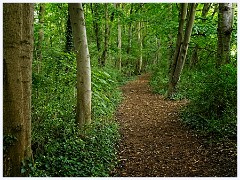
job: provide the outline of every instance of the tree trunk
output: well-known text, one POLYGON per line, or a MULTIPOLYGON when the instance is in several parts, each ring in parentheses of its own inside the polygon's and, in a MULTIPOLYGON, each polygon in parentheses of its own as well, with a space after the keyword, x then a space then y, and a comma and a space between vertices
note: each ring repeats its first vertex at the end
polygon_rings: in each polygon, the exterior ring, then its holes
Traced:
POLYGON ((75 50, 77 61, 77 108, 76 121, 78 125, 80 128, 84 125, 86 124, 90 124, 91 120, 91 74, 90 57, 88 47, 86 31, 84 15, 83 9, 81 3, 69 3, 69 9, 73 33, 73 37, 75 50))
POLYGON ((142 50, 143 46, 142 39, 142 31, 141 33, 142 29, 141 31, 142 26, 142 22, 140 21, 139 20, 138 27, 138 41, 140 49, 139 52, 140 50, 139 54, 140 53, 139 57, 138 66, 137 65, 138 69, 137 71, 139 75, 140 73, 141 75, 142 67, 142 50))
POLYGON ((98 54, 98 62, 99 66, 102 66, 100 52, 101 54, 101 43, 100 28, 98 21, 99 21, 99 12, 98 14, 99 9, 99 5, 98 3, 92 4, 94 3, 91 3, 91 7, 93 18, 93 23, 94 31, 96 38, 96 42, 98 54))
POLYGON ((219 3, 218 23, 218 40, 217 59, 217 67, 221 66, 223 64, 230 63, 230 47, 231 37, 233 22, 233 17, 234 11, 233 13, 232 3, 219 3))
POLYGON ((4 176, 24 176, 28 174, 21 174, 21 162, 31 158, 31 92, 32 72, 33 44, 33 23, 34 5, 27 3, 9 4, 5 3, 3 6, 4 15, 3 16, 3 57, 3 120, 4 142, 4 149, 3 172, 4 176))
MULTIPOLYGON (((118 18, 118 67, 119 71, 121 71, 122 61, 121 47, 122 45, 121 36, 122 32, 120 31, 122 31, 121 26, 121 22, 119 16, 118 18)), ((121 9, 121 4, 118 5, 119 9, 121 9)))
POLYGON ((183 67, 184 66, 187 53, 188 47, 188 43, 189 45, 191 35, 194 22, 196 10, 196 3, 190 3, 189 17, 188 20, 186 27, 185 33, 182 45, 180 46, 180 50, 178 56, 175 68, 174 67, 174 72, 172 75, 171 80, 169 83, 169 88, 167 93, 167 97, 170 98, 172 95, 179 80, 183 67))
POLYGON ((176 44, 176 48, 174 54, 173 59, 170 66, 169 83, 169 85, 167 97, 170 97, 172 94, 174 89, 173 84, 173 78, 177 63, 178 58, 180 51, 183 40, 183 35, 184 23, 186 18, 187 12, 187 8, 188 4, 186 3, 182 3, 180 4, 181 8, 179 14, 179 23, 177 39, 176 44))
POLYGON ((44 39, 44 21, 45 9, 45 5, 44 3, 40 3, 39 18, 39 24, 40 26, 38 34, 38 48, 37 46, 38 58, 39 61, 38 66, 38 73, 40 72, 42 60, 43 59, 42 54, 42 46, 44 39))
MULTIPOLYGON (((133 23, 129 22, 128 31, 128 43, 127 50, 127 54, 130 55, 130 52, 132 44, 132 24, 133 23)), ((133 10, 133 3, 132 3, 130 8, 129 17, 131 17, 133 10)))
POLYGON ((73 43, 72 34, 72 30, 70 18, 69 7, 68 8, 68 17, 66 25, 66 38, 65 51, 68 53, 72 52, 73 48, 73 43))
POLYGON ((104 48, 101 58, 101 65, 102 67, 105 66, 107 58, 108 51, 109 37, 109 22, 108 7, 108 3, 105 3, 105 37, 104 44, 104 48))

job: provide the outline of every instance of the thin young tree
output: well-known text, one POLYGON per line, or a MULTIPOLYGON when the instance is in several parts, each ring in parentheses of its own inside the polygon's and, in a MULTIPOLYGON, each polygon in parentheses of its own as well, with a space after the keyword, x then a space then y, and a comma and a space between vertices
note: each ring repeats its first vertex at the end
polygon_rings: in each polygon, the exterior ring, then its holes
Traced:
POLYGON ((4 145, 3 174, 5 176, 24 176, 28 174, 21 173, 21 161, 30 160, 32 156, 31 145, 31 93, 32 71, 33 45, 33 23, 34 5, 27 3, 5 3, 3 6, 3 123, 4 145))
MULTIPOLYGON (((119 71, 121 71, 122 63, 122 54, 121 50, 122 46, 122 30, 121 19, 122 18, 118 17, 118 67, 119 71)), ((121 2, 119 5, 118 3, 116 7, 118 7, 120 11, 121 7, 121 2)))
POLYGON ((73 34, 74 48, 75 54, 76 52, 77 64, 77 100, 76 121, 79 127, 81 127, 86 124, 90 124, 91 120, 91 74, 90 57, 88 47, 86 30, 84 14, 83 8, 81 3, 69 3, 69 9, 72 28, 73 34))
POLYGON ((103 52, 101 58, 101 66, 104 67, 106 63, 108 54, 109 38, 110 33, 109 26, 109 18, 108 9, 108 5, 109 4, 105 3, 105 32, 104 43, 103 52))

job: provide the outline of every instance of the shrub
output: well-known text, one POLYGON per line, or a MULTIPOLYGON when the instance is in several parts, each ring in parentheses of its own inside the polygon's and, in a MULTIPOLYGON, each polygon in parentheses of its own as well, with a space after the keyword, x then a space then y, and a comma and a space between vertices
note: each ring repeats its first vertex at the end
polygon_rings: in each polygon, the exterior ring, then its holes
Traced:
POLYGON ((223 66, 219 69, 212 70, 212 73, 202 75, 198 80, 204 83, 198 83, 198 86, 195 87, 195 94, 193 91, 190 105, 184 110, 183 115, 184 122, 201 131, 206 135, 216 136, 220 138, 226 137, 231 138, 236 138, 237 128, 236 124, 237 120, 236 116, 237 114, 237 68, 229 64, 223 66))

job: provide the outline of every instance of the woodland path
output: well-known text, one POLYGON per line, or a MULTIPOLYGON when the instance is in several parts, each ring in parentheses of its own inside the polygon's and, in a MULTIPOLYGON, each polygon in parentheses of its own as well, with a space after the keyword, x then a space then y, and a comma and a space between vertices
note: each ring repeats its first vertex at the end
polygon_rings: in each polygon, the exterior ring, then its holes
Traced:
POLYGON ((205 176, 236 176, 237 167, 236 162, 236 153, 229 149, 228 145, 223 144, 207 145, 203 143, 203 139, 199 137, 180 122, 179 113, 180 108, 186 104, 186 101, 177 101, 165 100, 163 96, 151 93, 148 83, 150 75, 146 74, 139 76, 137 80, 133 81, 122 87, 124 98, 123 102, 120 106, 116 115, 117 119, 120 124, 120 128, 122 139, 119 145, 119 152, 118 157, 120 162, 117 168, 112 172, 112 176, 131 177, 145 177, 149 176, 166 177, 191 177, 196 176, 200 177, 205 176))

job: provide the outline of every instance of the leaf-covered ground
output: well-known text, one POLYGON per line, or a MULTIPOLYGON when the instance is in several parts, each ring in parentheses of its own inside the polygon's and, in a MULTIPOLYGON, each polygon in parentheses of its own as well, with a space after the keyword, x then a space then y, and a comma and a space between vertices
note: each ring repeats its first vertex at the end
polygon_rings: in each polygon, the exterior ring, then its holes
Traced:
POLYGON ((204 143, 205 139, 199 136, 181 123, 179 113, 180 108, 186 104, 186 101, 177 101, 165 100, 163 96, 151 93, 148 83, 149 75, 144 74, 136 80, 129 83, 122 88, 125 97, 123 103, 119 108, 116 116, 120 124, 122 139, 119 145, 119 152, 118 157, 120 162, 117 168, 112 172, 112 176, 126 176, 130 177, 134 176, 141 177, 152 176, 165 177, 188 177, 199 176, 197 177, 215 176, 219 177, 224 176, 237 176, 237 158, 236 147, 229 142, 215 143, 204 143))

